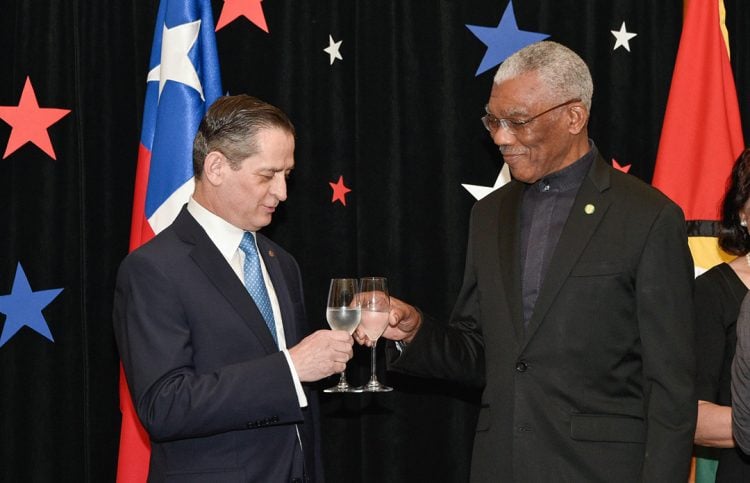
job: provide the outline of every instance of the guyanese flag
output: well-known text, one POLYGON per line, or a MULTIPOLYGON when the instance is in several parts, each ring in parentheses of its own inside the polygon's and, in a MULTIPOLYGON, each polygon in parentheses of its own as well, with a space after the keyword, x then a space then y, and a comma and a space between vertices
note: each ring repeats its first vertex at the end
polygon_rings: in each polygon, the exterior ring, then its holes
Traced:
POLYGON ((681 206, 686 215, 690 246, 698 275, 718 263, 733 258, 718 248, 714 224, 720 217, 720 205, 732 166, 744 146, 736 89, 730 63, 727 33, 724 23, 724 0, 686 0, 685 17, 663 125, 652 184, 681 206))

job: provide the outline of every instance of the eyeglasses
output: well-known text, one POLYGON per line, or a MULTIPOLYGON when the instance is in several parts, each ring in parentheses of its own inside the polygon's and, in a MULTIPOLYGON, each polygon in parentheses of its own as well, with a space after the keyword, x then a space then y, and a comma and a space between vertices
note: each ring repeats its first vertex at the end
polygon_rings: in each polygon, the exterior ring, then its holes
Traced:
POLYGON ((530 118, 523 120, 508 118, 498 118, 489 112, 489 106, 485 105, 486 114, 480 118, 485 128, 493 135, 502 127, 509 133, 513 135, 518 135, 528 128, 528 124, 540 117, 559 108, 576 102, 580 102, 580 99, 576 98, 554 106, 530 118))

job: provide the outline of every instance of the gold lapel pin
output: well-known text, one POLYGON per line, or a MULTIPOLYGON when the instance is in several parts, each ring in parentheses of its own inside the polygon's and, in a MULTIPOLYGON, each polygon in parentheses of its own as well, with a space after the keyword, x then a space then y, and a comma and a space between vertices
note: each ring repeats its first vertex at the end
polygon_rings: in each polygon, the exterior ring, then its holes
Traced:
POLYGON ((271 257, 275 257, 275 252, 273 250, 269 250, 268 253, 269 256, 271 257))
POLYGON ((594 213, 595 211, 595 206, 592 204, 586 204, 584 208, 584 212, 588 215, 590 215, 594 213))

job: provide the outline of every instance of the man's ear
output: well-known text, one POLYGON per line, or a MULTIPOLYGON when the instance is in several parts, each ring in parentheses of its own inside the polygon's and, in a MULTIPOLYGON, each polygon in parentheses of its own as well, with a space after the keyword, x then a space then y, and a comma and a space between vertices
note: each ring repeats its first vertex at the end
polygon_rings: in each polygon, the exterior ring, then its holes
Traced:
POLYGON ((221 184, 226 170, 228 166, 226 157, 221 153, 217 151, 211 151, 206 156, 204 160, 203 171, 203 178, 211 184, 217 186, 221 184))
POLYGON ((582 103, 576 103, 568 108, 569 130, 570 134, 579 134, 583 130, 587 123, 589 115, 588 116, 588 111, 582 103))

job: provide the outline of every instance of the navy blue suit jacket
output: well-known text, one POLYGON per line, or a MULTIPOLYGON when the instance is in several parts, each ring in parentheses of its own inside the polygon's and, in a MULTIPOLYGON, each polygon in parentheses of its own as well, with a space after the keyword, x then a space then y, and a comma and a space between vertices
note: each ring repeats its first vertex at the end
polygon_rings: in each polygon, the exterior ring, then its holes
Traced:
MULTIPOLYGON (((137 414, 150 436, 152 446, 149 481, 276 482, 294 481, 305 473, 311 481, 322 481, 317 426, 317 400, 306 388, 309 407, 300 408, 289 366, 283 353, 277 349, 259 311, 242 283, 197 221, 183 208, 175 222, 152 240, 126 257, 119 269, 114 304, 115 336, 137 414)), ((299 268, 292 256, 267 238, 258 233, 257 242, 279 301, 287 345, 291 347, 308 334, 299 268)))

